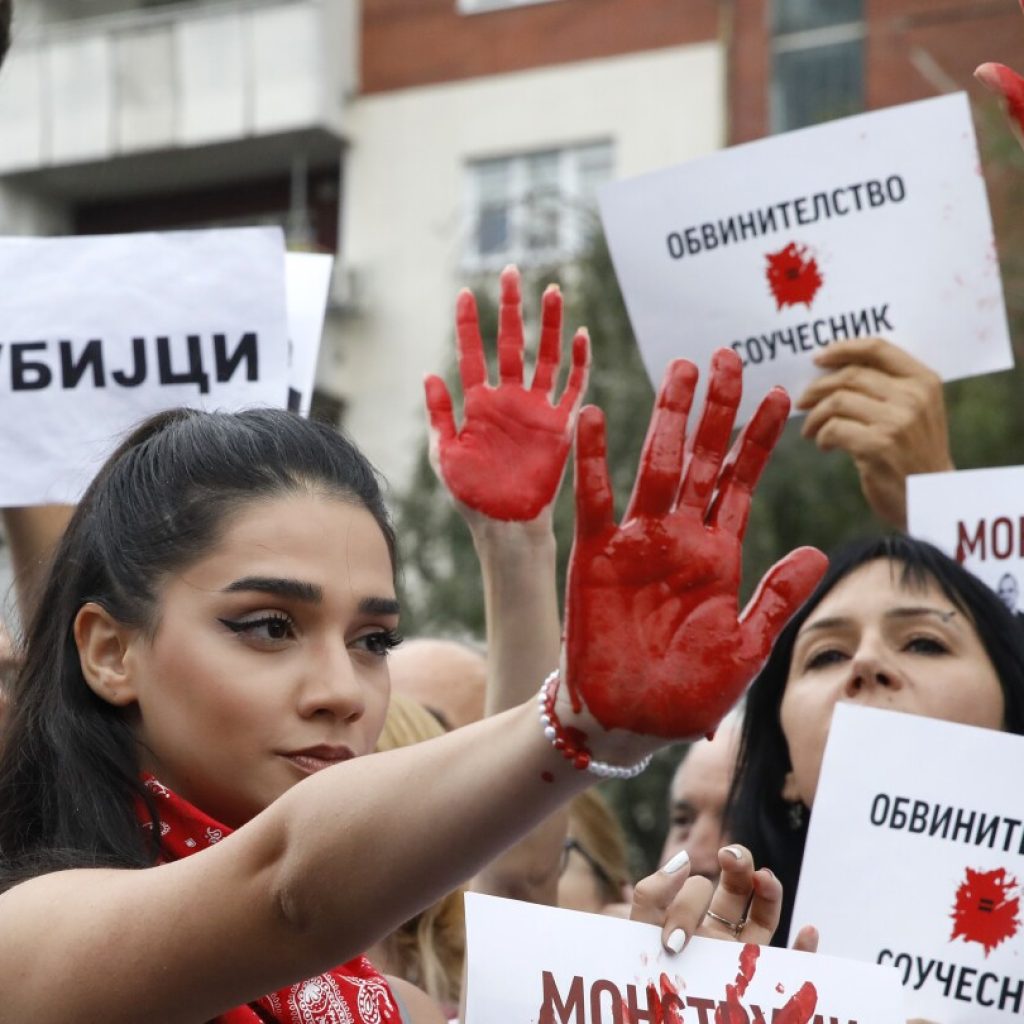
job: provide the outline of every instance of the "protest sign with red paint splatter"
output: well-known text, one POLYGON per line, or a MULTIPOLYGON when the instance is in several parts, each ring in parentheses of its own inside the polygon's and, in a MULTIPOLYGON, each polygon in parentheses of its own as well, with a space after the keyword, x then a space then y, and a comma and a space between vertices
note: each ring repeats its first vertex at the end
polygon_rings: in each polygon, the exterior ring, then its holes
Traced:
POLYGON ((956 1024, 984 1024, 1024 1011, 1024 937, 1021 933, 1020 881, 1024 876, 1024 833, 1017 782, 1024 767, 1024 737, 848 703, 836 705, 815 797, 793 917, 794 927, 818 924, 823 952, 896 967, 905 987, 907 1016, 956 1024))
POLYGON ((681 954, 667 954, 661 942, 661 930, 656 926, 472 894, 466 897, 468 968, 467 1024, 518 1022, 527 1024, 740 1024, 770 1020, 775 1024, 809 1024, 816 1020, 860 1021, 875 1024, 905 1024, 898 976, 892 970, 828 957, 699 937, 692 938, 681 954))
MULTIPOLYGON (((678 166, 607 185, 600 191, 601 214, 615 268, 648 372, 656 384, 671 360, 682 356, 703 367, 715 348, 732 347, 744 361, 745 391, 755 397, 777 384, 798 395, 818 376, 812 358, 825 347, 856 337, 881 336, 901 346, 948 380, 1009 368, 1012 356, 991 221, 969 106, 963 93, 870 112, 739 146, 678 166)), ((752 399, 740 406, 741 423, 754 412, 752 399)))

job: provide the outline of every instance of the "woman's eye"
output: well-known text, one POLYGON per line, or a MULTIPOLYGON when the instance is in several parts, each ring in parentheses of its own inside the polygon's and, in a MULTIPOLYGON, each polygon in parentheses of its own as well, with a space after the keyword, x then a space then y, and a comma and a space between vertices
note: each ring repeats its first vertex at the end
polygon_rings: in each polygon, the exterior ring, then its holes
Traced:
POLYGON ((804 666, 808 670, 823 668, 845 661, 847 657, 845 653, 837 649, 826 649, 817 652, 810 657, 804 666))
POLYGON ((905 649, 911 652, 929 655, 937 655, 949 653, 949 648, 945 643, 930 637, 923 637, 914 637, 907 642, 905 649))
POLYGON ((220 621, 235 634, 242 635, 266 642, 277 642, 289 639, 294 636, 294 626, 292 621, 289 617, 281 615, 269 615, 258 618, 239 620, 220 619, 220 621))
POLYGON ((367 634, 360 637, 355 641, 355 645, 373 654, 381 657, 386 656, 389 651, 399 645, 403 639, 395 630, 384 630, 367 634))

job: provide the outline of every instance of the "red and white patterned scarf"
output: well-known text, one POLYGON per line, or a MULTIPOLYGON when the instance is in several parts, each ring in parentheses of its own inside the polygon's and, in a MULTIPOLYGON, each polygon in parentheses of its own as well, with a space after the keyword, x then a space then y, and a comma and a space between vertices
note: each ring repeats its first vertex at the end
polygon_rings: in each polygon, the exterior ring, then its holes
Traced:
MULTIPOLYGON (((365 957, 359 957, 329 972, 281 990, 217 1017, 217 1024, 377 1024, 401 1024, 400 1012, 386 981, 365 957)), ((180 797, 150 775, 142 779, 156 799, 160 817, 162 862, 177 860, 212 846, 230 834, 232 830, 220 824, 180 797)), ((144 828, 151 828, 149 814, 139 803, 139 818, 144 828)))

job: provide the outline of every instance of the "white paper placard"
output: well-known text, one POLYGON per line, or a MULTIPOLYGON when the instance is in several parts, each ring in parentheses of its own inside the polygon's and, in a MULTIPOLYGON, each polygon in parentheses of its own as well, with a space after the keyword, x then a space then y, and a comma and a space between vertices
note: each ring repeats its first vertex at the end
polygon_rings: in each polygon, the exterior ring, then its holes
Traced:
POLYGON ((1022 610, 1021 588, 1024 584, 1024 467, 1002 467, 910 476, 907 481, 908 531, 914 536, 929 541, 957 560, 995 590, 1011 611, 1022 610))
POLYGON ((1024 829, 1019 780, 1024 776, 1024 739, 1018 736, 871 708, 839 703, 835 710, 814 805, 793 917, 794 929, 813 923, 820 929, 822 953, 895 965, 906 983, 907 1017, 959 1024, 996 1021, 1024 1011, 1024 936, 1020 930, 1020 884, 1024 879, 1024 829))
POLYGON ((469 893, 466 897, 468 976, 467 1024, 606 1024, 657 1020, 666 1024, 708 1024, 723 1019, 738 1024, 746 1011, 748 1021, 772 1021, 774 1011, 792 1002, 790 1013, 774 1019, 792 1024, 807 1024, 817 1016, 862 1024, 905 1024, 899 981, 892 970, 826 957, 694 937, 680 955, 672 956, 662 948, 660 928, 614 918, 557 909, 469 893), (715 1011, 731 1001, 736 1008, 733 1015, 720 1018, 715 1011))
POLYGON ((315 253, 288 253, 286 257, 286 276, 287 308, 290 342, 290 356, 288 408, 305 416, 309 415, 312 402, 318 357, 322 338, 334 261, 331 255, 315 253))
POLYGON ((176 405, 228 409, 256 405, 285 406, 288 386, 288 329, 286 317, 284 243, 279 228, 240 229, 60 238, 0 240, 0 396, 4 409, 0 441, 0 506, 74 502, 124 431, 150 414, 176 405))
POLYGON ((733 346, 746 363, 741 421, 747 418, 770 386, 783 385, 796 398, 819 373, 812 363, 814 353, 841 336, 882 335, 916 356, 949 381, 1013 366, 990 213, 966 94, 958 93, 843 119, 740 146, 652 174, 608 184, 599 193, 604 228, 635 333, 650 376, 657 383, 671 358, 686 357, 703 372, 714 349, 733 346))

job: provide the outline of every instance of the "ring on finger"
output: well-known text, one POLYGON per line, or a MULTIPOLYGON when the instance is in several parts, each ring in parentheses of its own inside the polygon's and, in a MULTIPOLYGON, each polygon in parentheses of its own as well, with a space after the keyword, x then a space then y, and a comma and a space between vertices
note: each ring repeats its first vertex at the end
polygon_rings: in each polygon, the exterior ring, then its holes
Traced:
POLYGON ((743 917, 739 922, 733 922, 718 914, 711 910, 707 910, 705 916, 710 918, 725 926, 729 930, 733 937, 737 937, 747 923, 747 918, 743 917))

